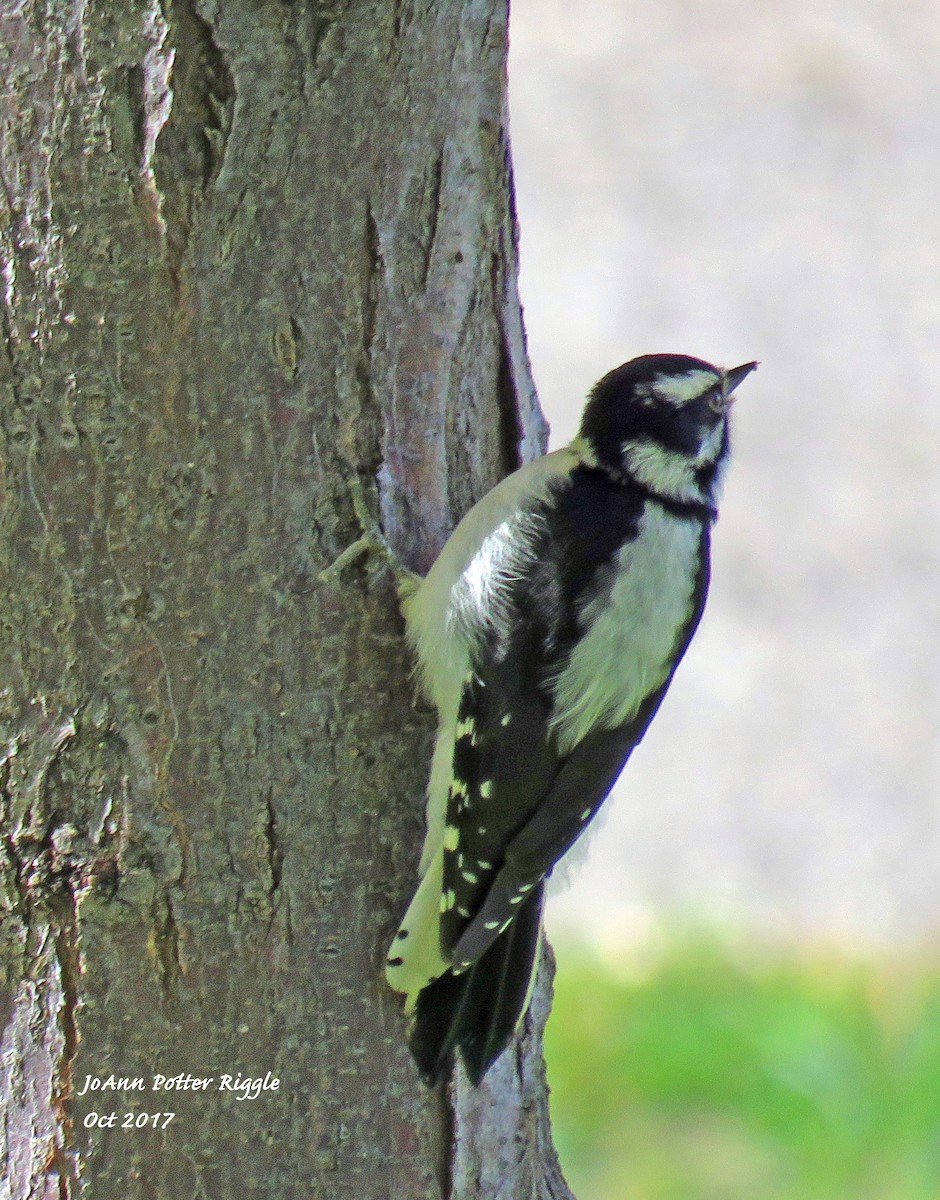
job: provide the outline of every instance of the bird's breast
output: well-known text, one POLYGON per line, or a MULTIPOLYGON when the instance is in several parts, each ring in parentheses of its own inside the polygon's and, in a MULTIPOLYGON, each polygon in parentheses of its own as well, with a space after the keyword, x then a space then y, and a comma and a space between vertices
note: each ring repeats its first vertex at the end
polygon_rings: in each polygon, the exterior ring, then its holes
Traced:
POLYGON ((700 609, 704 559, 707 549, 701 520, 672 513, 652 499, 647 501, 635 536, 624 543, 608 565, 599 569, 583 600, 579 618, 581 635, 553 683, 553 727, 562 753, 567 753, 588 733, 597 728, 612 728, 632 719, 644 699, 665 681, 686 642, 689 625, 700 609))

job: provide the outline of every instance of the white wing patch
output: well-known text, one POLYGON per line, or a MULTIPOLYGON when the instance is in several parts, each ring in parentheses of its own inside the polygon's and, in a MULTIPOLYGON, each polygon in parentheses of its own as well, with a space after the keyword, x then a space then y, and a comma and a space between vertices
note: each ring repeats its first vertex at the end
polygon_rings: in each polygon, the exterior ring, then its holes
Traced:
POLYGON ((597 595, 585 606, 579 622, 586 631, 555 681, 552 723, 562 755, 569 753, 591 730, 615 727, 632 719, 644 699, 664 682, 670 669, 678 635, 690 618, 698 568, 701 522, 671 514, 660 505, 651 501, 646 503, 637 538, 623 546, 617 558, 616 576, 608 594, 597 595))
POLYGON ((456 709, 455 688, 458 696, 470 649, 484 630, 473 628, 474 619, 481 614, 488 622, 494 600, 498 611, 500 598, 491 591, 513 575, 515 569, 506 540, 506 524, 548 497, 553 485, 566 478, 585 457, 584 448, 577 442, 522 467, 495 486, 460 522, 423 581, 403 605, 408 635, 417 652, 420 678, 424 689, 441 714, 456 709), (455 621, 454 610, 461 614, 455 621))

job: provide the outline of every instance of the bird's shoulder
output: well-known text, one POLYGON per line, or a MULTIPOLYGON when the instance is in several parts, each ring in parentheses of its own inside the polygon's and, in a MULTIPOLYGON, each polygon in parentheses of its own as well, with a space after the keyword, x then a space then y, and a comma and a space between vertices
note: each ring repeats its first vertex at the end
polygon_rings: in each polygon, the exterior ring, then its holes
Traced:
POLYGON ((424 579, 403 604, 408 634, 418 654, 426 685, 440 708, 436 677, 443 678, 460 670, 464 654, 487 624, 492 606, 501 604, 509 586, 528 566, 543 511, 566 486, 582 461, 582 451, 575 444, 545 455, 521 467, 494 486, 462 517, 424 579))

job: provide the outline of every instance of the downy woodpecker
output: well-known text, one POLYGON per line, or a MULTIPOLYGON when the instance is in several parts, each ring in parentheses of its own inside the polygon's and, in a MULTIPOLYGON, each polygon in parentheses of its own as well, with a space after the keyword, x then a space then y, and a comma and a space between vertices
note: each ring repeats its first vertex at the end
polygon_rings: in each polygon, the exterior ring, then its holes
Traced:
POLYGON ((412 1016, 411 1048, 424 1077, 433 1084, 458 1049, 475 1084, 508 1043, 527 1005, 539 951, 545 881, 590 823, 655 714, 702 615, 708 585, 710 532, 729 447, 728 415, 735 389, 758 364, 750 362, 726 371, 696 358, 671 354, 641 356, 611 371, 591 390, 578 437, 568 446, 524 466, 497 485, 462 519, 428 574, 404 605, 408 633, 417 653, 421 683, 438 711, 439 725, 428 790, 427 829, 417 891, 388 952, 387 977, 412 1016))

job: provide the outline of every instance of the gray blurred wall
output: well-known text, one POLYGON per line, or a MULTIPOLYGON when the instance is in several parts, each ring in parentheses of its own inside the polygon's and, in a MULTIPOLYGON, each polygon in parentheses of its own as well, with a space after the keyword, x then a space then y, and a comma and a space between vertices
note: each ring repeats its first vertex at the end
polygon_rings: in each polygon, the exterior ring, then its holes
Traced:
POLYGON ((556 446, 573 434, 586 390, 602 372, 639 353, 676 350, 727 364, 762 359, 735 409, 735 454, 716 535, 712 595, 701 631, 650 734, 624 773, 605 826, 571 892, 553 905, 552 925, 574 923, 606 937, 635 932, 655 914, 747 925, 765 931, 884 944, 940 930, 940 5, 889 0, 782 0, 768 5, 741 0, 513 0, 510 75, 513 144, 522 235, 523 291, 532 361, 556 446))

